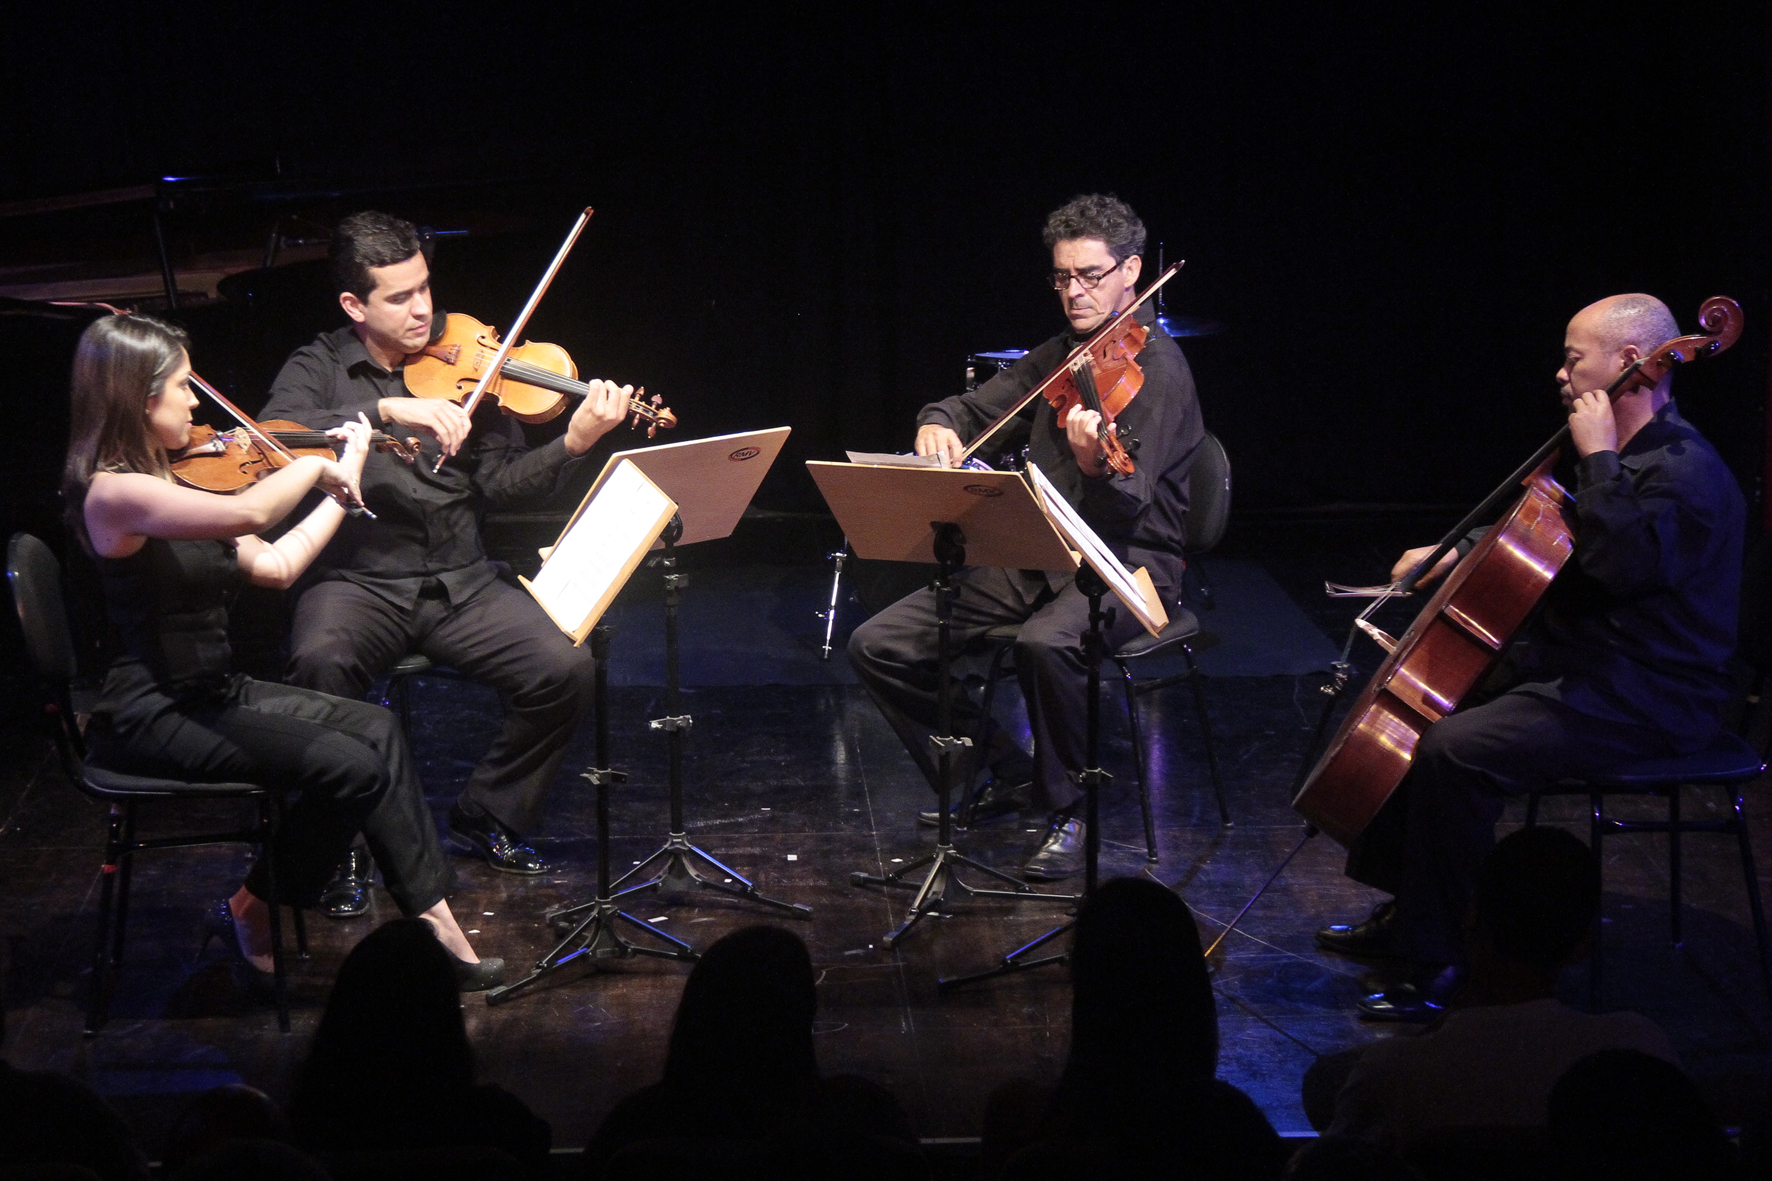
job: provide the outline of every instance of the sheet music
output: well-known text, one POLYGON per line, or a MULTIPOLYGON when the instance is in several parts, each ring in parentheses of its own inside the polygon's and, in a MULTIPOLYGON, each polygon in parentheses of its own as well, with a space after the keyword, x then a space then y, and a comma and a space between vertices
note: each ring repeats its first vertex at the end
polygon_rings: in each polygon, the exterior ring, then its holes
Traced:
POLYGON ((846 451, 847 458, 852 463, 883 466, 923 468, 939 468, 943 466, 940 455, 921 456, 890 453, 867 453, 846 451))
POLYGON ((1166 618, 1158 619, 1135 577, 1087 524, 1059 491, 1035 464, 1029 461, 1027 470, 1044 509, 1072 547, 1080 551, 1122 602, 1137 615, 1141 623, 1155 636, 1168 623, 1166 618))
POLYGON ((568 635, 589 629, 676 509, 676 505, 631 462, 623 460, 593 496, 587 500, 529 585, 533 594, 568 635))

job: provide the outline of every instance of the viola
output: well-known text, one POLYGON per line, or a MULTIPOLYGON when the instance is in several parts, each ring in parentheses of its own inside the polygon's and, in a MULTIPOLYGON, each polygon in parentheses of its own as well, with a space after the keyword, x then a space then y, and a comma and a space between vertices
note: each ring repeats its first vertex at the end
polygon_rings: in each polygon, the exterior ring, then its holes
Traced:
MULTIPOLYGON (((1385 594, 1407 593, 1471 528, 1490 519, 1522 483, 1527 491, 1449 574, 1399 640, 1366 623, 1377 602, 1355 622, 1388 653, 1296 795, 1292 805, 1309 823, 1346 845, 1359 836, 1402 781, 1423 731, 1453 711, 1493 668, 1574 550, 1574 499, 1549 474, 1570 434, 1567 424, 1467 517, 1420 563, 1385 594)), ((1738 304, 1724 297, 1712 297, 1701 306, 1699 320, 1706 333, 1671 339, 1626 369, 1605 391, 1612 398, 1639 385, 1653 385, 1675 366, 1724 351, 1739 338, 1743 321, 1738 304)))
MULTIPOLYGON (((223 431, 202 424, 192 425, 190 443, 170 460, 173 476, 183 485, 207 491, 220 493, 237 492, 304 454, 330 458, 336 457, 336 442, 324 432, 312 430, 296 422, 273 420, 258 424, 261 433, 277 446, 266 445, 256 434, 243 426, 223 431)), ((371 445, 378 451, 395 454, 409 463, 418 458, 420 441, 415 437, 402 440, 378 431, 371 433, 371 445)))
POLYGON ((963 462, 1037 397, 1044 397, 1053 407, 1060 423, 1076 407, 1096 412, 1101 420, 1097 433, 1109 468, 1119 475, 1132 475, 1136 470, 1130 451, 1121 440, 1114 421, 1142 388, 1144 374, 1135 359, 1148 342, 1148 330, 1134 318, 1136 311, 1186 264, 1180 260, 1162 273, 1141 295, 1070 354, 1065 361, 980 434, 962 453, 963 462))
MULTIPOLYGON (((496 330, 465 314, 449 313, 442 337, 407 359, 403 371, 406 387, 414 396, 465 402, 472 397, 502 350, 496 330)), ((560 414, 571 397, 584 397, 590 385, 577 379, 577 368, 566 350, 552 343, 530 342, 511 346, 484 392, 498 401, 505 413, 529 423, 547 422, 560 414)), ((647 401, 643 387, 628 400, 634 426, 646 422, 648 438, 677 424, 676 417, 657 394, 647 401)))

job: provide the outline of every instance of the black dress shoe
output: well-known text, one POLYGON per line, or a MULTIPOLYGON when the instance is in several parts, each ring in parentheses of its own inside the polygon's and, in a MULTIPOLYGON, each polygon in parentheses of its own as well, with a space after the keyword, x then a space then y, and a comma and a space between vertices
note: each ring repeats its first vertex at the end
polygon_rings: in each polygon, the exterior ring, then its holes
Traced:
POLYGON ((460 959, 447 952, 458 982, 459 990, 463 992, 473 992, 484 991, 496 987, 503 982, 505 975, 505 961, 499 957, 484 958, 472 963, 460 959))
MULTIPOLYGON (((964 828, 1011 814, 1019 814, 1031 801, 1031 782, 1009 783, 993 778, 977 790, 970 807, 954 807, 953 822, 956 827, 964 828)), ((918 812, 919 823, 929 826, 937 826, 939 821, 939 807, 918 812)))
POLYGON ((1448 1000, 1463 982, 1465 974, 1461 966, 1449 965, 1424 970, 1419 983, 1403 983, 1362 998, 1357 1004, 1360 1014, 1369 1020, 1414 1024, 1427 1024, 1439 1020, 1445 1013, 1448 1000))
POLYGON ((450 833, 496 870, 515 874, 534 875, 548 872, 551 867, 521 837, 504 826, 488 812, 471 817, 458 802, 451 809, 448 823, 450 833))
POLYGON ((332 878, 323 889, 316 909, 328 918, 347 919, 361 916, 368 910, 370 889, 373 878, 373 862, 365 850, 353 848, 339 863, 332 878))
POLYGON ((1394 901, 1385 901, 1376 906, 1367 919, 1357 924, 1337 924, 1321 928, 1316 933, 1316 942, 1324 949, 1359 958, 1378 959, 1398 958, 1399 953, 1396 947, 1396 905, 1394 901))
POLYGON ((1053 881, 1073 876, 1083 869, 1085 824, 1082 820, 1061 814, 1054 816, 1046 836, 1039 848, 1029 857, 1022 870, 1022 877, 1032 880, 1053 881))

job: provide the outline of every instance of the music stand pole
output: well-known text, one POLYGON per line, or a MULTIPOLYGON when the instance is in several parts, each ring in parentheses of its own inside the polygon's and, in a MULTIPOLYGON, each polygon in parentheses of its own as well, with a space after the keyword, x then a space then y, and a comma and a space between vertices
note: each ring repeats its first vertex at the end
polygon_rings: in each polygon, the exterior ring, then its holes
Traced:
POLYGON ((597 843, 597 892, 595 900, 548 914, 547 924, 564 938, 536 963, 529 976, 487 991, 487 1004, 494 1005, 580 958, 594 967, 599 960, 641 955, 690 961, 700 958, 690 945, 622 911, 611 895, 609 789, 626 781, 626 773, 611 769, 607 684, 607 664, 610 628, 604 623, 594 627, 589 638, 594 662, 594 711, 597 766, 580 773, 596 787, 597 843), (618 924, 625 922, 669 946, 655 949, 624 938, 618 924))
MULTIPOLYGON (((1087 673, 1086 737, 1086 768, 1077 775, 1084 792, 1084 890, 1077 898, 1078 908, 1096 890, 1099 871, 1099 802, 1101 789, 1112 778, 1099 764, 1100 720, 1100 667, 1105 649, 1104 625, 1111 625, 1116 610, 1102 608, 1102 601, 1109 588, 1094 568, 1085 563, 1076 570, 1076 585, 1089 599, 1089 626, 1081 640, 1087 673)), ((938 990, 943 992, 978 981, 1070 960, 1070 950, 1030 959, 1030 954, 1075 928, 1075 916, 1002 957, 997 966, 984 972, 937 979, 938 990)))
POLYGON ((675 543, 682 535, 682 519, 675 516, 661 535, 663 554, 658 560, 663 572, 666 651, 666 716, 649 722, 650 729, 667 735, 670 831, 665 844, 618 879, 613 886, 616 899, 654 888, 667 895, 682 895, 697 887, 772 907, 794 917, 810 918, 812 908, 763 895, 752 881, 687 840, 683 792, 683 738, 692 726, 692 717, 682 711, 679 670, 678 609, 689 576, 677 572, 675 543), (623 884, 662 861, 664 866, 651 878, 624 889, 623 884))
POLYGON ((851 874, 852 885, 911 888, 910 875, 927 866, 928 872, 915 892, 904 922, 881 938, 883 944, 890 948, 928 914, 948 911, 947 891, 952 886, 969 896, 1026 897, 1071 901, 1074 896, 1044 894, 1012 876, 957 852, 952 843, 951 796, 958 759, 971 744, 971 739, 952 735, 951 632, 952 601, 957 593, 952 577, 965 563, 965 538, 957 524, 936 522, 934 548, 939 570, 932 585, 936 601, 938 701, 937 725, 940 732, 930 738, 937 765, 938 819, 936 850, 896 871, 874 876, 858 871, 851 874), (955 871, 964 866, 1014 887, 1008 890, 973 888, 958 877, 955 871))

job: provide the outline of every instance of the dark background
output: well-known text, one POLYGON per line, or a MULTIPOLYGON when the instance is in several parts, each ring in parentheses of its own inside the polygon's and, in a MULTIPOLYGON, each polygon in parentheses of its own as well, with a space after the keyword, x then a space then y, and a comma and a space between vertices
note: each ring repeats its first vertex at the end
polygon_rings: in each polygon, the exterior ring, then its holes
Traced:
MULTIPOLYGON (((1682 407, 1717 443, 1755 499, 1762 465, 1768 322, 1767 17, 1762 4, 1705 5, 1700 23, 1675 8, 1617 4, 1377 6, 1367 19, 1290 5, 958 9, 930 4, 696 11, 678 7, 480 5, 143 4, 12 7, 3 49, 9 108, 0 130, 0 200, 194 175, 271 176, 306 202, 186 204, 169 217, 175 254, 223 224, 248 227, 247 245, 278 215, 323 220, 359 206, 507 229, 444 242, 436 265, 443 304, 507 326, 580 205, 598 212, 528 334, 567 345, 585 374, 644 383, 682 416, 682 437, 789 423, 796 435, 761 498, 766 508, 818 508, 800 460, 907 445, 919 404, 958 391, 969 352, 1034 344, 1062 327, 1037 234, 1045 212, 1080 191, 1116 191, 1187 266, 1170 288, 1170 311, 1222 319, 1226 333, 1187 341, 1208 424, 1230 448, 1242 510, 1363 504, 1451 505, 1474 499, 1557 425, 1552 377, 1568 315, 1600 295, 1642 289, 1664 297, 1689 331, 1702 298, 1730 293, 1746 308, 1749 328, 1735 351, 1682 377, 1682 407)), ((339 319, 309 266, 236 283, 231 302, 190 312, 197 366, 255 407, 286 350, 339 319)), ((31 321, 0 391, 20 428, 18 464, 38 474, 58 463, 67 337, 31 321)), ((133 233, 146 251, 145 211, 18 218, 7 232, 99 251, 133 233)))

